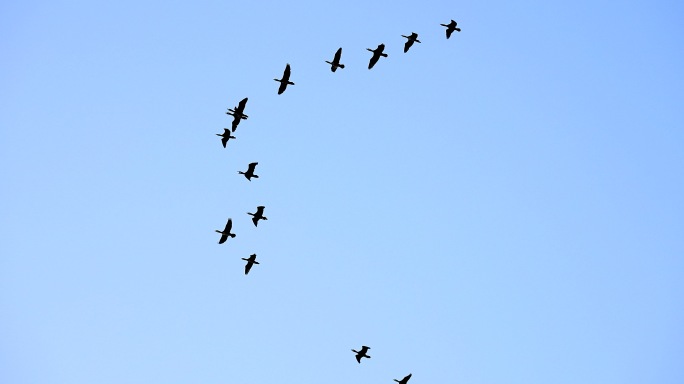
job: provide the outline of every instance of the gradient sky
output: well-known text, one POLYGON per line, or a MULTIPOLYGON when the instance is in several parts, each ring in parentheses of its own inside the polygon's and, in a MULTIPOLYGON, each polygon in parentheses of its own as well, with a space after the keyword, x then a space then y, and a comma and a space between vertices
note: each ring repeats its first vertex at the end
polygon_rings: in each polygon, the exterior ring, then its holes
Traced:
POLYGON ((684 5, 676 1, 534 1, 418 2, 412 1, 330 2, 28 1, 0 3, 0 234, 0 382, 11 384, 80 383, 390 384, 412 372, 411 384, 622 384, 633 383, 682 384, 684 378, 684 5), (215 135, 231 124, 224 111, 249 96, 245 119, 225 150, 215 135), (216 232, 232 216, 237 237, 220 246, 216 232), (383 42, 389 55, 368 71, 369 49, 383 42), (294 84, 279 96, 276 81, 290 62, 294 84), (268 220, 255 229, 246 213, 264 204, 268 220), (345 69, 332 73, 326 63, 340 46, 345 69), (236 173, 255 160, 260 178, 249 182, 236 173), (350 349, 368 344, 372 358, 358 365, 350 349), (253 253, 261 263, 245 277, 241 258, 253 253), (404 54, 402 36, 413 32, 423 41, 404 54), (446 40, 442 26, 454 18, 463 30, 446 40))

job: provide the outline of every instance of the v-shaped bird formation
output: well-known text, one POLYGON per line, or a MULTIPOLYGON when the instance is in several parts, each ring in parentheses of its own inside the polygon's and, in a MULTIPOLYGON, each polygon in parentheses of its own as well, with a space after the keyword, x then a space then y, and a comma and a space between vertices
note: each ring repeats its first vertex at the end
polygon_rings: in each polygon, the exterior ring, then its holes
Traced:
MULTIPOLYGON (((230 129, 224 127, 224 132, 216 135, 221 137, 222 146, 226 148, 229 139, 237 139, 233 135, 242 120, 248 119, 245 110, 248 100, 246 96, 233 108, 229 108, 226 114, 233 117, 230 129)), ((280 83, 277 92, 278 96, 283 94, 289 85, 296 85, 290 80, 291 74, 291 68, 289 62, 285 67, 281 79, 273 79, 280 83)), ((379 62, 380 58, 388 58, 388 54, 384 52, 385 44, 381 43, 375 49, 367 48, 372 53, 368 65, 369 71, 379 62)), ((230 238, 235 238, 236 234, 232 233, 233 221, 229 218, 223 230, 214 230, 221 235, 218 243, 223 244, 230 238)), ((335 53, 332 61, 324 61, 330 65, 331 72, 336 72, 338 68, 343 70, 346 66, 341 63, 342 50, 341 46, 335 53)), ((264 214, 265 206, 259 205, 254 213, 247 212, 256 228, 260 220, 268 220, 264 214)), ((411 31, 411 35, 400 35, 407 40, 404 43, 403 52, 407 53, 414 43, 421 43, 417 33, 411 31)), ((259 178, 255 171, 258 162, 248 163, 247 171, 237 171, 251 182, 251 178, 259 178)), ((439 24, 445 28, 446 39, 449 39, 454 31, 458 32, 462 31, 457 26, 457 22, 452 19, 448 24, 439 24)), ((242 258, 246 263, 243 274, 248 275, 253 266, 260 263, 256 261, 256 254, 252 254, 247 258, 242 258)), ((370 347, 362 346, 359 351, 352 349, 359 365, 363 358, 372 358, 367 353, 370 347)), ((400 384, 407 384, 412 375, 410 373, 401 380, 393 379, 400 384)))

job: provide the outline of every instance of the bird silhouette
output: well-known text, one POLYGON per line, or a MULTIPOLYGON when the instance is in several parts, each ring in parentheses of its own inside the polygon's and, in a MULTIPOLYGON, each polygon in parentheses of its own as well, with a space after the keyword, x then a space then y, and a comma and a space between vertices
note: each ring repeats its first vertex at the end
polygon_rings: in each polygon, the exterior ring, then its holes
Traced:
POLYGON ((281 82, 280 86, 278 90, 278 94, 282 94, 286 89, 288 84, 290 85, 294 85, 296 84, 290 81, 289 81, 291 70, 290 71, 290 66, 288 63, 285 68, 282 79, 273 79, 276 81, 281 82))
POLYGON ((217 230, 215 230, 215 232, 220 233, 221 237, 218 243, 222 244, 227 240, 229 236, 233 239, 236 235, 230 232, 232 228, 232 220, 229 218, 226 225, 224 230, 223 231, 217 230))
POLYGON ((462 30, 461 29, 457 27, 457 22, 452 19, 449 24, 439 24, 442 26, 446 27, 446 37, 448 40, 453 32, 454 31, 460 32, 462 30))
POLYGON ((363 345, 360 351, 353 350, 351 351, 356 353, 356 356, 355 356, 358 363, 361 363, 361 360, 363 357, 370 358, 372 357, 366 354, 366 352, 371 348, 363 345))
POLYGON ((232 124, 232 130, 234 133, 241 120, 249 118, 244 113, 244 109, 249 98, 245 98, 241 100, 238 106, 227 111, 226 114, 231 115, 234 117, 232 124))
POLYGON ((413 374, 409 374, 401 380, 398 380, 394 379, 394 381, 398 382, 400 384, 407 384, 412 375, 413 374))
POLYGON ((421 43, 418 39, 418 34, 414 32, 412 32, 412 34, 408 36, 403 35, 401 36, 408 39, 404 46, 404 53, 408 52, 409 48, 415 43, 413 42, 421 43))
POLYGON ((252 177, 257 178, 259 178, 259 176, 254 174, 255 168, 258 163, 259 162, 253 162, 248 165, 248 169, 246 172, 238 171, 239 174, 243 174, 250 182, 252 177))
POLYGON ((374 50, 367 48, 367 50, 373 52, 373 55, 370 60, 369 64, 368 69, 372 69, 374 66, 378 61, 381 56, 384 57, 388 57, 388 55, 384 53, 383 53, 385 46, 384 44, 381 44, 374 50))
POLYGON ((331 65, 331 72, 335 72, 338 67, 342 69, 344 69, 345 66, 342 64, 340 64, 340 60, 342 51, 342 48, 339 48, 336 52, 334 58, 332 62, 328 61, 324 61, 327 63, 331 65))
POLYGON ((222 137, 221 141, 223 145, 224 148, 226 148, 226 146, 227 142, 231 139, 236 139, 236 137, 231 135, 231 130, 227 128, 224 128, 224 130, 223 134, 215 134, 218 136, 222 137))
POLYGON ((256 261, 256 254, 252 254, 249 258, 240 258, 243 260, 247 261, 247 263, 245 266, 245 275, 247 275, 251 269, 254 264, 260 264, 260 263, 256 261))
POLYGON ((267 217, 263 216, 264 206, 258 206, 257 209, 256 213, 251 213, 247 212, 247 214, 253 216, 252 218, 253 224, 254 222, 255 227, 258 226, 258 222, 260 219, 264 220, 268 220, 267 217))

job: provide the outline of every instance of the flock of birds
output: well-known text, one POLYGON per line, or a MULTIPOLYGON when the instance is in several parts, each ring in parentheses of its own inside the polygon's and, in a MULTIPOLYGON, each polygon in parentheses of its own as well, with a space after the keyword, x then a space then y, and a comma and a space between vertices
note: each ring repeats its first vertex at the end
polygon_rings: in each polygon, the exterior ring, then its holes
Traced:
MULTIPOLYGON (((243 98, 235 108, 231 108, 225 113, 233 117, 231 128, 224 128, 224 133, 215 135, 222 137, 221 141, 224 149, 230 139, 237 139, 233 135, 241 121, 249 118, 244 112, 248 98, 243 98)), ((287 64, 281 79, 273 79, 281 84, 278 89, 278 95, 282 94, 286 90, 288 85, 296 85, 290 80, 291 72, 290 64, 287 64)), ((380 43, 376 49, 367 48, 367 50, 373 53, 368 65, 368 69, 372 69, 377 63, 381 57, 389 57, 384 53, 385 45, 380 43)), ((223 230, 214 230, 221 235, 218 243, 223 244, 229 239, 237 236, 232 232, 232 219, 229 218, 223 230)), ((331 71, 335 73, 338 68, 344 69, 345 65, 340 63, 343 48, 339 48, 336 52, 332 62, 324 61, 331 65, 331 71)), ((255 173, 255 169, 259 162, 249 163, 246 171, 238 171, 238 174, 242 174, 249 182, 253 178, 260 178, 255 173)), ((246 213, 252 217, 252 222, 257 228, 259 220, 269 220, 263 215, 265 206, 258 206, 255 213, 246 213)), ((418 39, 418 34, 412 31, 411 35, 400 35, 407 39, 404 46, 405 54, 412 47, 414 43, 421 43, 418 39)), ((256 259, 257 254, 253 254, 246 258, 241 258, 247 262, 244 269, 245 276, 249 273, 254 264, 260 264, 256 259)), ((452 19, 449 24, 439 24, 446 27, 446 38, 449 39, 454 31, 460 32, 462 30, 457 27, 457 22, 452 19)), ((352 349, 359 364, 361 363, 362 358, 371 358, 367 353, 370 347, 363 345, 359 351, 352 349)), ((412 375, 410 373, 401 380, 394 379, 394 381, 400 384, 407 384, 412 375)))

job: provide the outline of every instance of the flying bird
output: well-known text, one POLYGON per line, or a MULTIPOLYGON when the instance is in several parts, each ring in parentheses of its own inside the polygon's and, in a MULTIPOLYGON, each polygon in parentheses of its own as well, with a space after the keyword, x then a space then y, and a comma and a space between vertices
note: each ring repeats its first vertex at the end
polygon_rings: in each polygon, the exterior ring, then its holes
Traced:
POLYGON ((368 69, 372 69, 374 66, 378 61, 381 56, 383 57, 387 57, 388 55, 384 53, 383 53, 385 46, 384 44, 381 44, 374 50, 367 48, 367 50, 373 52, 373 55, 370 60, 369 64, 368 69))
POLYGON ((393 380, 397 382, 400 384, 407 384, 412 375, 413 374, 409 374, 400 381, 395 379, 393 380))
POLYGON ((345 66, 342 64, 340 64, 340 60, 342 51, 342 48, 339 48, 336 52, 336 53, 332 62, 328 61, 324 61, 327 63, 331 65, 331 72, 335 72, 338 67, 342 69, 344 69, 345 66))
POLYGON ((232 124, 232 130, 234 133, 241 120, 249 118, 244 113, 244 109, 249 98, 245 98, 241 100, 238 106, 234 108, 227 110, 229 111, 225 113, 234 117, 232 124))
POLYGON ((291 71, 290 70, 290 66, 288 63, 285 68, 282 79, 273 79, 276 81, 281 82, 280 86, 278 90, 278 94, 282 94, 286 89, 288 84, 290 85, 294 85, 296 84, 290 81, 289 80, 291 71))
POLYGON ((256 254, 252 254, 249 258, 240 258, 243 260, 247 261, 247 263, 245 266, 245 275, 247 275, 251 269, 254 264, 260 264, 260 263, 256 261, 256 254))
POLYGON ((408 39, 404 46, 404 53, 408 52, 409 48, 415 43, 413 42, 421 43, 418 39, 418 34, 414 32, 412 32, 412 34, 408 36, 403 35, 401 36, 408 39))
POLYGON ((256 213, 251 213, 247 212, 247 214, 253 216, 252 220, 256 228, 260 219, 264 220, 268 220, 267 217, 263 216, 263 213, 265 206, 258 206, 257 209, 256 213))
POLYGON ((259 162, 253 162, 248 165, 248 169, 246 172, 238 171, 239 174, 243 174, 250 182, 252 177, 257 178, 259 178, 259 176, 254 174, 255 168, 258 163, 259 162))
POLYGON ((224 130, 223 134, 215 134, 218 136, 222 137, 221 141, 223 145, 224 148, 226 148, 226 146, 227 142, 231 139, 236 139, 236 137, 231 135, 231 130, 227 128, 224 128, 224 130))
POLYGON ((358 363, 361 363, 361 360, 363 357, 370 358, 372 357, 366 354, 368 353, 366 353, 370 348, 366 346, 362 346, 361 350, 359 351, 352 349, 353 350, 351 351, 356 353, 356 356, 355 356, 358 363))
POLYGON ((229 218, 226 225, 224 230, 223 231, 217 230, 215 230, 215 232, 220 233, 221 237, 218 243, 222 244, 227 240, 229 236, 233 239, 236 235, 230 232, 232 228, 232 220, 229 218))
POLYGON ((457 22, 452 19, 449 24, 439 24, 442 26, 446 27, 446 37, 448 40, 453 32, 454 31, 460 32, 462 30, 461 29, 457 27, 457 22))

